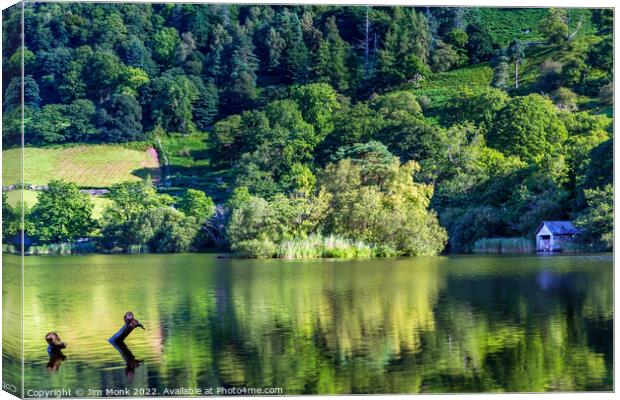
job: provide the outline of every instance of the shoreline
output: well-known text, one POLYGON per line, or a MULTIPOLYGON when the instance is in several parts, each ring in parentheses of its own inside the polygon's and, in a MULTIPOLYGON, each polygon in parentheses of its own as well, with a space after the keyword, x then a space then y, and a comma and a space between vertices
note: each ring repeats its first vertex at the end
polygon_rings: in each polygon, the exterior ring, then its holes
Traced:
POLYGON ((2 255, 8 255, 30 257, 51 257, 90 256, 94 255, 113 256, 168 255, 214 255, 216 259, 224 260, 228 259, 233 260, 285 260, 289 261, 310 260, 347 260, 408 259, 414 259, 424 257, 478 256, 493 256, 497 257, 532 256, 547 257, 567 255, 585 255, 608 254, 613 255, 613 251, 561 251, 545 252, 541 251, 505 253, 481 252, 462 252, 442 253, 434 255, 403 256, 363 257, 299 257, 295 258, 291 257, 276 257, 254 258, 237 255, 233 252, 217 251, 205 251, 170 253, 144 252, 134 253, 130 253, 91 251, 87 252, 51 253, 27 253, 22 255, 21 253, 12 251, 6 251, 5 246, 3 244, 2 255))

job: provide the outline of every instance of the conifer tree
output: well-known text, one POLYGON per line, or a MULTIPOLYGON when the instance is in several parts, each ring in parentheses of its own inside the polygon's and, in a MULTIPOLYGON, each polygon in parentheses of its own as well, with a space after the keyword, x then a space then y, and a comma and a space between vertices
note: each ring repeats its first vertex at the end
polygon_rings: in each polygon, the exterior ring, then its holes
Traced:
POLYGON ((341 38, 334 16, 327 19, 325 40, 322 40, 317 52, 314 70, 316 76, 320 79, 328 82, 341 91, 348 90, 350 74, 347 65, 350 50, 349 45, 341 38))
POLYGON ((231 51, 227 77, 227 81, 223 83, 224 88, 222 101, 227 105, 235 109, 252 102, 256 97, 257 93, 256 88, 256 72, 258 69, 258 60, 254 53, 254 47, 247 33, 246 29, 242 26, 235 26, 233 29, 233 39, 231 45, 231 51))
POLYGON ((309 71, 311 62, 309 52, 303 39, 303 31, 301 23, 296 13, 292 13, 291 18, 291 26, 290 39, 287 51, 284 58, 286 73, 295 83, 306 83, 309 78, 309 71))
POLYGON ((500 50, 492 60, 493 70, 493 78, 491 83, 493 87, 505 89, 507 86, 508 73, 509 69, 508 62, 509 60, 506 54, 505 50, 500 50))
POLYGON ((395 7, 391 23, 383 41, 383 46, 378 52, 377 58, 378 66, 377 74, 380 78, 382 84, 392 84, 400 82, 413 77, 417 73, 422 71, 412 71, 411 68, 405 68, 405 65, 410 64, 411 56, 413 56, 420 61, 420 65, 426 65, 428 61, 428 52, 431 41, 431 35, 424 15, 416 12, 412 9, 405 9, 401 7, 395 7), (403 71, 408 70, 406 74, 403 71))

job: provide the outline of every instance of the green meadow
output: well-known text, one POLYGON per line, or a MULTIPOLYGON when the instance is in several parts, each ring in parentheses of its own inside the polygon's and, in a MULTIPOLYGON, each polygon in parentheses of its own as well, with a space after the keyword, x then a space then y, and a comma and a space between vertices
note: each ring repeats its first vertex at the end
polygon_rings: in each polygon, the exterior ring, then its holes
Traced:
MULTIPOLYGON (((39 185, 47 184, 50 180, 59 179, 74 183, 82 187, 105 188, 117 183, 128 181, 138 181, 150 175, 155 178, 159 178, 159 165, 155 150, 137 150, 114 144, 97 144, 95 145, 82 145, 38 148, 28 146, 24 150, 24 183, 39 185)), ((21 152, 20 148, 16 148, 3 151, 3 186, 21 182, 21 166, 20 162, 21 152)))
MULTIPOLYGON (((38 194, 42 192, 31 190, 15 190, 7 192, 7 200, 8 204, 14 207, 22 200, 22 191, 23 193, 23 200, 26 205, 31 208, 35 206, 37 203, 38 194)), ((90 200, 93 204, 93 218, 98 219, 102 216, 103 212, 107 206, 112 204, 111 200, 104 196, 95 196, 90 196, 90 200)))

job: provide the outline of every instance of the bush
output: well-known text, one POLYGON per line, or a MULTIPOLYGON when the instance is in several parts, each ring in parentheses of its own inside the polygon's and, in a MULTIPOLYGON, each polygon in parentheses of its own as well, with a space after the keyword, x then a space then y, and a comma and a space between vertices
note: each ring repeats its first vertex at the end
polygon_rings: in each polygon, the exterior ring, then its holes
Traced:
MULTIPOLYGON (((158 194, 152 183, 148 182, 126 183, 113 186, 108 194, 114 203, 104 210, 100 242, 105 250, 112 252, 143 253, 146 248, 151 251, 163 253, 176 252, 185 252, 190 250, 200 228, 200 224, 195 216, 187 216, 182 212, 171 207, 172 199, 168 194, 158 194)), ((201 199, 211 200, 202 194, 201 199)))
POLYGON ((285 240, 293 238, 302 238, 317 230, 318 226, 324 219, 329 207, 329 196, 322 190, 316 195, 295 194, 291 196, 279 194, 273 197, 270 201, 239 191, 228 204, 234 205, 226 231, 229 242, 233 245, 233 249, 236 244, 244 248, 249 245, 242 242, 252 241, 257 238, 264 238, 274 243, 280 243, 285 240))
POLYGON ((598 95, 600 101, 604 104, 609 105, 613 105, 614 92, 613 83, 614 82, 611 82, 607 84, 601 87, 601 88, 598 95))
POLYGON ((324 246, 320 236, 312 235, 307 238, 301 239, 285 240, 278 245, 277 254, 277 258, 292 259, 319 258, 323 257, 324 246))
POLYGON ((79 238, 88 237, 95 228, 97 223, 92 219, 93 205, 88 195, 81 192, 77 184, 55 180, 49 182, 47 190, 39 192, 37 196, 38 200, 36 205, 32 210, 31 220, 34 226, 35 236, 39 243, 47 244, 54 243, 71 242, 79 238))
POLYGON ((269 258, 273 257, 276 253, 277 248, 275 244, 271 240, 267 239, 254 239, 250 240, 245 240, 234 244, 230 247, 235 253, 242 257, 249 258, 269 258))
POLYGON ((206 195, 203 191, 192 189, 188 189, 178 204, 179 209, 187 216, 191 216, 197 219, 201 223, 202 223, 212 217, 215 213, 216 208, 212 199, 206 195))
POLYGON ((324 238, 324 252, 323 250, 324 257, 331 258, 368 258, 373 256, 373 251, 370 246, 361 241, 355 241, 347 239, 335 235, 331 235, 324 238))
POLYGON ((510 98, 503 90, 496 88, 486 88, 482 90, 472 90, 466 89, 460 92, 451 105, 451 113, 455 116, 458 121, 469 121, 474 122, 489 128, 498 112, 505 107, 510 98))
POLYGON ((152 220, 151 225, 156 229, 155 234, 149 242, 151 250, 160 253, 177 253, 189 251, 197 235, 200 226, 194 217, 187 217, 181 212, 171 208, 160 208, 149 213, 146 218, 152 220))
POLYGON ((427 96, 426 95, 422 95, 417 97, 417 100, 419 104, 423 111, 428 111, 430 108, 432 104, 432 103, 431 99, 427 96))
POLYGON ((541 64, 540 69, 540 76, 538 81, 539 89, 545 92, 549 92, 557 88, 561 85, 562 80, 561 78, 562 64, 556 61, 548 59, 541 64))
POLYGON ((514 155, 519 157, 523 160, 534 160, 545 154, 550 154, 557 150, 558 146, 567 138, 566 128, 558 117, 555 105, 547 98, 537 94, 531 94, 527 96, 511 98, 507 104, 497 115, 487 138, 490 147, 497 149, 507 155, 514 155))
POLYGON ((563 243, 562 248, 562 252, 569 253, 581 253, 590 252, 598 250, 595 246, 576 240, 578 241, 574 241, 563 243))
POLYGON ((500 210, 494 207, 485 206, 463 209, 448 209, 442 213, 442 222, 448 228, 451 251, 460 252, 465 252, 472 251, 472 245, 479 240, 492 235, 498 235, 505 230, 505 225, 502 219, 502 214, 500 210))
POLYGON ((569 89, 563 87, 559 87, 559 88, 553 91, 551 97, 558 109, 562 110, 571 111, 577 111, 577 95, 569 89))
POLYGON ((583 230, 583 240, 594 245, 604 250, 613 250, 613 237, 614 233, 613 226, 614 214, 613 216, 614 204, 614 199, 613 185, 609 184, 602 188, 584 190, 584 193, 588 207, 579 215, 576 221, 576 225, 583 230))

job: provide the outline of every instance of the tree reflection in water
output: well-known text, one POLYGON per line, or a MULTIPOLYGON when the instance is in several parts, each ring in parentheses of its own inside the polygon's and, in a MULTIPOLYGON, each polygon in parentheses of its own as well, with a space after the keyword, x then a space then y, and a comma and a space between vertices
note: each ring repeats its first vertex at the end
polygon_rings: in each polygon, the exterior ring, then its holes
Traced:
POLYGON ((612 390, 612 336, 613 314, 612 257, 575 257, 429 257, 397 260, 303 261, 217 259, 210 255, 138 255, 134 256, 28 257, 25 318, 27 387, 57 387, 72 381, 95 387, 125 387, 129 374, 134 374, 132 387, 213 387, 220 386, 283 387, 286 394, 309 393, 379 393, 612 390), (30 349, 52 321, 68 321, 57 328, 71 345, 71 354, 58 373, 44 377, 36 373, 41 356, 30 349), (127 375, 118 373, 118 354, 109 346, 103 349, 101 333, 110 331, 129 304, 149 329, 144 335, 127 338, 127 345, 145 360, 142 366, 132 354, 119 351, 126 363, 127 375), (63 275, 63 291, 55 285, 37 283, 57 280, 63 275))

